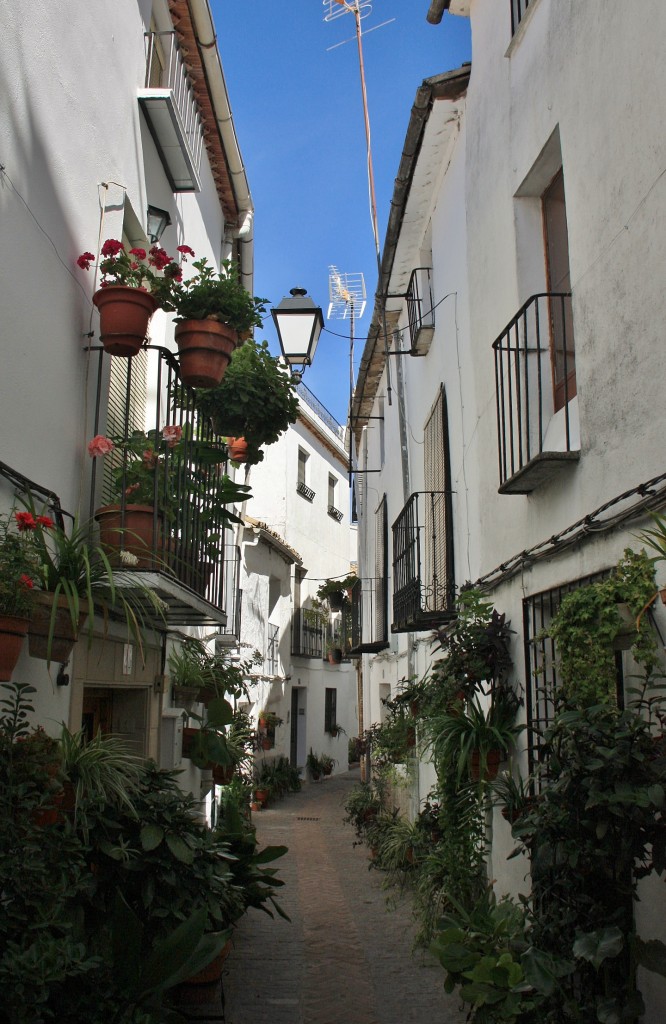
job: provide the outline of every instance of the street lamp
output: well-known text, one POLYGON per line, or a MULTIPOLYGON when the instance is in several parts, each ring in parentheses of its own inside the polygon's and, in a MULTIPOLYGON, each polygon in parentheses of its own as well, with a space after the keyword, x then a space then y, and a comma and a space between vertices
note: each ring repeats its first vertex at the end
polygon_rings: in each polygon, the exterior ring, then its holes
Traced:
POLYGON ((171 223, 171 219, 168 211, 149 205, 147 209, 147 234, 151 243, 156 244, 159 242, 164 231, 171 223))
POLYGON ((296 366, 304 367, 311 364, 324 322, 322 311, 307 294, 304 288, 292 288, 290 292, 291 298, 285 297, 276 308, 271 310, 283 356, 292 369, 296 366))

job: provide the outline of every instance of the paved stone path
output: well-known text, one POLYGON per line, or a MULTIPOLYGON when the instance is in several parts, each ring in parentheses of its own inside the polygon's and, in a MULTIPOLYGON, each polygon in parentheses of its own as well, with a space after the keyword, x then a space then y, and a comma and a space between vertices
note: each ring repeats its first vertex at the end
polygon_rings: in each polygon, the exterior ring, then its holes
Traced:
POLYGON ((413 928, 408 897, 394 910, 387 909, 382 872, 368 870, 367 848, 353 846, 354 834, 350 826, 342 824, 346 795, 358 776, 355 770, 310 785, 254 816, 261 845, 286 844, 290 852, 276 864, 279 876, 286 881, 280 900, 292 923, 250 910, 235 934, 233 950, 225 966, 226 1024, 464 1024, 457 999, 443 993, 444 971, 426 954, 412 956, 413 928))

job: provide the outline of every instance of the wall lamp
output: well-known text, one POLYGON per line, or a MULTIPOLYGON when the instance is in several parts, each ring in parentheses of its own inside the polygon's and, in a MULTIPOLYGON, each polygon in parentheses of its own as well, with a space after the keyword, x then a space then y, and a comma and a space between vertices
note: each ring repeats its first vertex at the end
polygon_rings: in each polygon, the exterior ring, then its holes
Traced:
POLYGON ((149 205, 147 209, 147 234, 151 243, 155 244, 159 242, 165 230, 171 223, 171 219, 169 213, 165 210, 149 205))
POLYGON ((282 355, 291 368, 292 376, 300 382, 304 368, 312 363, 319 338, 324 325, 322 309, 316 306, 313 300, 303 288, 294 288, 290 290, 291 298, 285 296, 277 307, 271 310, 277 333, 282 355), (295 366, 301 366, 301 371, 294 371, 295 366))

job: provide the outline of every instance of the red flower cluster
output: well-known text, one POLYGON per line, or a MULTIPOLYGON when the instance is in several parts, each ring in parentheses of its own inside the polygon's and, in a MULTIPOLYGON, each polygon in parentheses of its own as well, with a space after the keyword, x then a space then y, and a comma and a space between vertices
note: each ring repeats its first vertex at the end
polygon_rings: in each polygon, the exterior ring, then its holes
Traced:
POLYGON ((103 243, 101 250, 101 255, 105 257, 111 257, 115 256, 124 249, 123 243, 115 239, 108 239, 103 243))
POLYGON ((47 529, 53 528, 55 525, 54 521, 50 517, 41 515, 35 518, 30 512, 16 512, 15 516, 19 532, 33 531, 37 530, 40 526, 47 529))
POLYGON ((130 249, 130 255, 134 255, 140 260, 146 260, 146 250, 139 247, 130 249))
POLYGON ((89 252, 85 252, 79 256, 77 260, 77 264, 80 268, 85 270, 89 270, 91 263, 93 263, 95 259, 95 255, 89 252))
POLYGON ((177 246, 177 251, 184 255, 182 256, 188 255, 195 256, 195 253, 193 249, 187 245, 184 244, 177 246))
POLYGON ((158 270, 162 270, 173 262, 172 259, 165 250, 156 245, 154 245, 150 250, 149 259, 149 263, 158 270))
POLYGON ((29 590, 34 589, 34 583, 30 576, 26 574, 22 574, 19 579, 19 585, 23 588, 29 590))

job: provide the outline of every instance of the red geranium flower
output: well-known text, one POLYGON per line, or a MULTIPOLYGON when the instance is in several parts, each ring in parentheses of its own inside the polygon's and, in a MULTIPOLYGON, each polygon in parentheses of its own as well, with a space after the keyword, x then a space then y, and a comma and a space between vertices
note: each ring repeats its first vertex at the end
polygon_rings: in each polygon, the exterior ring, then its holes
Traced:
POLYGON ((176 250, 184 255, 188 255, 195 256, 195 253, 193 249, 187 245, 179 245, 176 250))
POLYGON ((55 527, 55 522, 51 517, 45 516, 37 516, 37 523, 42 527, 46 529, 50 529, 55 527))
POLYGON ((114 443, 103 435, 96 435, 88 444, 87 448, 88 452, 91 457, 99 457, 105 455, 114 450, 114 443))
POLYGON ((89 270, 91 263, 93 263, 95 259, 94 255, 89 252, 85 252, 77 258, 77 264, 80 268, 85 270, 89 270))
POLYGON ((130 255, 134 255, 140 260, 144 260, 146 257, 146 250, 142 248, 132 248, 130 251, 130 255))
POLYGON ((22 532, 30 530, 37 530, 37 523, 33 515, 29 512, 16 512, 15 515, 18 529, 22 532))
POLYGON ((107 239, 104 243, 101 249, 102 256, 107 257, 115 256, 124 249, 123 243, 115 239, 107 239))
POLYGON ((34 585, 33 580, 26 574, 22 574, 19 579, 19 585, 26 589, 33 589, 34 585))

